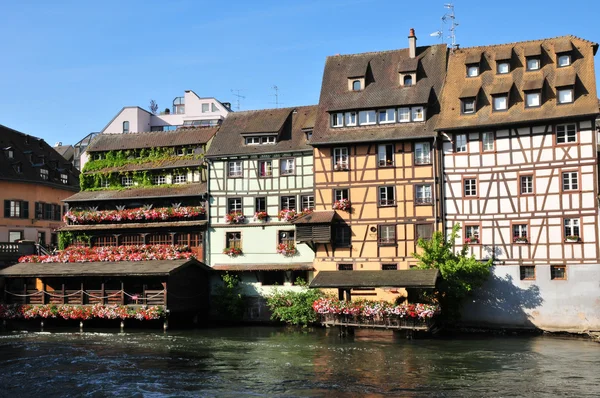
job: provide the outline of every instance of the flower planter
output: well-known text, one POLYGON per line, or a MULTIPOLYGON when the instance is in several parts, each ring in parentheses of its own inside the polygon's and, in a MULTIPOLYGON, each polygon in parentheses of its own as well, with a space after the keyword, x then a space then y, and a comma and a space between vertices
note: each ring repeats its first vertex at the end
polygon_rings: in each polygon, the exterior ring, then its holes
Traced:
POLYGON ((225 215, 225 220, 224 218, 225 223, 230 224, 240 224, 244 223, 246 219, 244 215, 240 212, 232 212, 225 215))
POLYGON ((518 244, 525 244, 529 243, 527 238, 525 237, 517 237, 513 239, 513 243, 518 244))
POLYGON ((176 208, 172 207, 156 208, 141 208, 118 210, 103 210, 99 211, 87 210, 74 210, 66 212, 64 216, 64 221, 72 225, 79 225, 109 223, 127 223, 144 221, 145 222, 155 222, 181 220, 190 220, 204 218, 207 210, 201 206, 181 206, 176 208))
POLYGON ((282 243, 280 244, 279 244, 276 250, 277 253, 289 257, 293 256, 297 254, 297 250, 294 244, 288 243, 289 244, 282 243))
POLYGON ((235 257, 240 255, 242 254, 242 250, 238 248, 227 248, 223 249, 223 254, 226 254, 231 257, 235 257))
POLYGON ((347 199, 343 199, 335 201, 332 207, 335 210, 349 211, 351 208, 351 204, 349 200, 347 199))
POLYGON ((565 242, 568 243, 580 243, 580 237, 576 236, 569 236, 565 238, 565 242))
POLYGON ((266 222, 268 218, 268 216, 267 212, 256 212, 254 216, 254 220, 257 221, 266 222))

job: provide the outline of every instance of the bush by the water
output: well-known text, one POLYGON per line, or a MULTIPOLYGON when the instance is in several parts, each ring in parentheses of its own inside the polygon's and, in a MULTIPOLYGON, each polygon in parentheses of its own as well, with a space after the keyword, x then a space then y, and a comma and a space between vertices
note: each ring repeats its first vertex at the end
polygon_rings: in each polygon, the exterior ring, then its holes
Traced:
POLYGON ((243 316, 245 308, 244 305, 244 299, 239 285, 240 281, 238 276, 227 273, 222 276, 223 284, 216 287, 213 298, 213 303, 217 313, 217 317, 224 320, 241 320, 243 316))
POLYGON ((305 287, 300 291, 288 291, 275 289, 273 293, 267 297, 267 304, 272 313, 271 318, 292 325, 301 326, 306 327, 311 324, 317 323, 318 319, 317 313, 313 309, 313 303, 321 298, 326 297, 319 289, 310 289, 305 287))

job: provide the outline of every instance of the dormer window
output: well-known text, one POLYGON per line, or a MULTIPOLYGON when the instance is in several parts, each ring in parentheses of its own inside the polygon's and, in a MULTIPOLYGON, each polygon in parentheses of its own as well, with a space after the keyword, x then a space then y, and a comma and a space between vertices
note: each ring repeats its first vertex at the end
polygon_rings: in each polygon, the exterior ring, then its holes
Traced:
POLYGON ((376 124, 376 113, 373 109, 368 111, 360 111, 359 114, 359 124, 362 125, 369 125, 376 124))
POLYGON ((558 63, 557 61, 558 67, 563 67, 570 66, 571 64, 571 56, 568 54, 558 55, 558 63))
POLYGON ((261 140, 260 137, 247 137, 246 140, 246 145, 260 145, 261 140))
POLYGON ((312 137, 312 135, 313 131, 311 130, 309 130, 305 132, 305 136, 307 141, 309 141, 312 137))
POLYGON ((528 108, 538 107, 541 106, 541 92, 537 91, 535 92, 529 92, 525 93, 525 107, 528 108))
POLYGON ((475 77, 479 76, 479 65, 471 64, 473 65, 467 65, 467 77, 475 77))
POLYGON ((365 87, 365 78, 362 76, 358 76, 360 77, 356 77, 348 78, 348 90, 351 91, 360 91, 364 89, 365 87))
POLYGON ((247 146, 248 145, 260 145, 275 144, 276 142, 276 136, 272 135, 273 136, 262 136, 246 137, 245 141, 247 146))
POLYGON ((557 90, 557 100, 559 104, 563 104, 570 103, 574 102, 574 89, 571 87, 565 87, 557 90))
POLYGON ((343 123, 344 115, 343 113, 335 113, 333 114, 332 115, 332 127, 343 127, 343 123))
POLYGON ((354 80, 352 83, 352 90, 355 91, 360 91, 362 89, 361 85, 361 81, 359 80, 354 80))
POLYGON ((527 58, 526 66, 526 70, 528 71, 532 71, 539 70, 541 66, 540 58, 536 57, 529 57, 531 58, 527 58))
POLYGON ((48 180, 49 178, 49 171, 46 169, 42 169, 44 168, 40 169, 40 177, 44 180, 48 180))
POLYGON ((419 107, 413 107, 411 108, 412 116, 412 121, 415 122, 420 121, 424 121, 425 119, 425 112, 423 107, 421 106, 419 107))
POLYGON ((66 174, 61 174, 60 176, 61 180, 61 183, 64 184, 68 184, 68 175, 66 174))
POLYGON ((6 152, 8 159, 13 159, 14 157, 14 153, 12 149, 8 149, 6 152))
POLYGON ((396 121, 396 113, 394 108, 389 109, 381 110, 379 112, 379 122, 380 124, 393 123, 396 121))
POLYGON ((124 121, 122 125, 123 126, 122 131, 124 134, 129 133, 130 129, 129 131, 129 121, 124 121))
POLYGON ((406 86, 412 86, 413 82, 412 77, 411 75, 405 75, 403 79, 403 85, 406 86))
POLYGON ((573 70, 562 70, 559 72, 557 72, 554 84, 557 90, 556 94, 557 102, 558 104, 562 104, 573 103, 575 98, 574 88, 576 83, 577 77, 573 70))
POLYGON ((502 61, 497 63, 497 73, 500 74, 506 74, 510 72, 510 63, 506 61, 502 61))
POLYGON ((461 101, 461 110, 463 114, 470 114, 475 113, 476 106, 475 108, 476 99, 473 96, 472 98, 463 98, 461 101))
POLYGON ((497 95, 493 97, 493 110, 496 111, 504 111, 508 109, 508 97, 507 93, 502 95, 497 95))
POLYGON ((345 125, 348 126, 356 126, 357 124, 357 113, 355 112, 346 112, 345 115, 345 125))

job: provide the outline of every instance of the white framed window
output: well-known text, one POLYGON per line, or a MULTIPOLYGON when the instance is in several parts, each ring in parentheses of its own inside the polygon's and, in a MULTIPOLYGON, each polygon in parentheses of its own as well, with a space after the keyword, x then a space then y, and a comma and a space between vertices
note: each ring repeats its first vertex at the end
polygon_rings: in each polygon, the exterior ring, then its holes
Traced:
POLYGON ((240 198, 229 198, 227 204, 228 202, 228 210, 227 208, 228 213, 237 212, 242 212, 242 199, 240 198))
POLYGON ((173 183, 176 184, 182 184, 187 182, 187 175, 185 174, 177 174, 173 175, 173 183))
POLYGON ((109 179, 105 177, 101 177, 100 180, 100 187, 105 188, 106 188, 110 187, 110 183, 109 179))
POLYGON ((557 61, 558 67, 565 67, 571 65, 571 56, 567 54, 563 54, 565 55, 560 55, 558 58, 558 63, 557 61))
POLYGON ((396 122, 396 114, 395 109, 391 109, 380 110, 379 113, 379 123, 381 124, 392 123, 396 122))
POLYGON ((425 114, 424 107, 420 106, 419 107, 415 107, 411 108, 412 114, 412 120, 413 122, 418 121, 424 121, 425 119, 425 114))
POLYGON ((281 159, 280 164, 281 166, 280 171, 281 175, 293 175, 295 172, 295 159, 293 158, 288 158, 284 159, 281 159))
POLYGON ((334 189, 334 201, 337 201, 345 199, 349 200, 349 190, 347 189, 334 189))
POLYGON ((187 153, 187 148, 177 148, 176 151, 176 155, 179 156, 185 156, 187 153))
POLYGON ((206 113, 210 112, 210 104, 208 103, 203 103, 202 106, 202 113, 206 113))
POLYGON ((379 144, 378 147, 378 167, 392 167, 394 164, 394 144, 379 144))
POLYGON ((520 177, 520 193, 525 195, 528 194, 532 194, 534 193, 533 184, 533 176, 531 175, 525 175, 520 177))
POLYGON ((510 63, 508 62, 499 62, 497 65, 497 73, 500 74, 506 74, 510 72, 510 63))
POLYGON ((66 184, 68 184, 68 175, 66 174, 62 174, 60 175, 61 181, 61 183, 66 184))
POLYGON ((399 108, 398 111, 398 118, 399 122, 403 123, 404 122, 410 122, 411 120, 411 113, 410 108, 399 108))
POLYGON ((455 139, 454 148, 454 152, 467 152, 467 135, 465 134, 456 134, 455 139))
POLYGON ((415 198, 416 204, 432 204, 432 185, 428 184, 425 184, 421 185, 416 185, 415 188, 415 198))
POLYGON ((541 93, 539 92, 529 92, 525 94, 526 98, 525 106, 528 108, 535 107, 539 107, 541 104, 541 93))
POLYGON ((556 126, 556 140, 557 144, 573 143, 577 142, 576 126, 573 122, 573 124, 569 124, 559 125, 556 126))
POLYGON ((133 178, 130 176, 122 176, 121 181, 121 185, 125 187, 128 187, 133 186, 133 178))
POLYGON ((480 236, 480 229, 479 225, 466 225, 465 228, 465 238, 473 240, 474 239, 479 240, 480 236))
POLYGON ((314 196, 312 195, 304 195, 302 196, 301 197, 301 206, 303 211, 306 210, 314 210, 315 205, 314 196))
POLYGON ((379 245, 394 245, 396 242, 396 225, 395 224, 391 225, 380 225, 378 229, 378 239, 379 245))
POLYGON ((562 175, 562 185, 563 191, 576 190, 580 189, 579 188, 578 179, 578 172, 574 171, 569 171, 571 172, 563 172, 562 175))
POLYGON ((212 112, 218 112, 219 110, 219 108, 217 107, 215 103, 211 103, 211 108, 212 112))
POLYGON ((242 177, 243 173, 242 162, 241 160, 238 160, 234 161, 229 161, 228 164, 228 177, 242 177))
POLYGON ((479 75, 479 66, 477 65, 468 65, 467 68, 467 77, 475 77, 479 75))
POLYGON ((152 181, 154 185, 163 185, 167 183, 165 175, 155 175, 152 177, 152 181))
POLYGON ((333 149, 333 164, 334 170, 348 170, 349 168, 348 147, 339 147, 333 149))
POLYGON ((261 137, 261 144, 275 144, 276 142, 276 136, 263 136, 265 137, 261 137))
POLYGON ((356 126, 357 124, 357 113, 355 112, 346 112, 345 115, 345 125, 348 126, 356 126))
POLYGON ((359 124, 362 125, 369 125, 376 124, 376 112, 373 110, 369 110, 367 111, 360 111, 359 114, 359 124))
POLYGON ((483 132, 482 135, 482 150, 485 151, 493 151, 494 149, 494 133, 492 132, 483 132))
POLYGON ((296 196, 282 196, 281 199, 281 210, 296 210, 296 196))
POLYGON ((464 196, 467 197, 473 197, 477 196, 477 180, 473 178, 467 178, 463 180, 464 192, 464 196))
POLYGON ((379 187, 379 206, 391 206, 395 205, 396 202, 395 197, 395 191, 394 186, 385 186, 383 187, 379 187))
POLYGON ((575 218, 565 218, 564 221, 564 230, 565 238, 568 239, 568 237, 575 237, 579 238, 580 236, 580 220, 575 218))
POLYGON ((342 113, 333 113, 332 116, 332 127, 343 127, 344 123, 344 114, 342 113))
POLYGON ((42 169, 44 168, 40 169, 40 177, 44 180, 48 180, 49 178, 49 171, 46 169, 42 169))
POLYGON ((261 137, 246 137, 246 145, 259 145, 261 142, 261 137))
POLYGON ((352 83, 352 90, 354 91, 358 91, 362 90, 361 81, 359 80, 354 80, 352 83))
POLYGON ((470 114, 475 112, 475 98, 465 98, 461 100, 461 109, 463 114, 470 114))
POLYGON ((529 71, 539 70, 540 68, 540 59, 538 58, 528 58, 526 64, 526 70, 529 71))
POLYGON ((122 125, 123 127, 122 126, 122 131, 124 134, 129 133, 130 129, 129 131, 129 121, 124 121, 122 125))
POLYGON ((503 111, 508 109, 508 98, 505 94, 500 96, 494 96, 493 99, 493 110, 496 111, 503 111))
POLYGON ((574 100, 574 92, 573 88, 563 88, 558 90, 558 92, 557 99, 559 104, 572 103, 574 100))
POLYGON ((431 164, 431 150, 429 142, 424 142, 420 143, 415 143, 415 164, 421 165, 424 164, 431 164))
POLYGON ((272 177, 273 174, 272 169, 272 161, 270 160, 263 160, 258 162, 258 166, 259 176, 262 177, 272 177))
POLYGON ((528 225, 526 224, 513 224, 512 228, 513 240, 514 242, 516 238, 528 238, 528 225))

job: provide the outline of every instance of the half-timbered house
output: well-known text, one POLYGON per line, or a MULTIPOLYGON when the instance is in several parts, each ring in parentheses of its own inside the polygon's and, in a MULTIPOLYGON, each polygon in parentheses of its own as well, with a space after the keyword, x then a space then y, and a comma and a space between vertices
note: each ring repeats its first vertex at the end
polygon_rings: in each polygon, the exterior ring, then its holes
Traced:
POLYGON ((296 244, 296 227, 289 222, 303 212, 312 210, 314 206, 312 147, 308 143, 313 128, 316 106, 238 112, 232 113, 225 119, 208 152, 210 223, 207 248, 207 261, 215 270, 237 273, 241 278, 244 293, 252 300, 247 316, 253 319, 268 319, 268 314, 265 310, 263 296, 276 286, 294 289, 299 277, 306 282, 312 275, 314 252, 307 244, 296 244))
POLYGON ((526 307, 537 314, 522 313, 520 319, 511 311, 496 313, 492 307, 464 313, 482 315, 489 322, 525 325, 532 320, 538 325, 562 327, 582 322, 576 313, 567 311, 561 320, 554 316, 568 306, 580 306, 570 293, 570 289, 577 289, 583 297, 590 292, 589 278, 598 278, 599 249, 598 244, 598 197, 597 142, 594 132, 594 121, 598 112, 593 59, 599 45, 573 36, 454 50, 449 57, 447 75, 441 102, 442 110, 438 128, 443 136, 444 204, 447 232, 458 222, 461 226, 459 245, 467 241, 476 258, 494 258, 496 279, 491 281, 494 294, 517 297, 518 291, 536 286, 541 295, 532 301, 546 304, 526 307))
MULTIPOLYGON (((445 44, 417 48, 415 34, 411 28, 408 48, 397 50, 327 57, 315 127, 310 142, 314 148, 315 206, 316 212, 297 221, 298 238, 315 246, 317 258, 314 265, 317 271, 403 270, 416 263, 412 256, 418 237, 429 238, 441 220, 441 211, 436 179, 440 175, 435 127, 439 112, 439 99, 445 74, 447 50, 445 44)), ((351 294, 361 296, 388 295, 373 289, 354 289, 351 294)), ((391 289, 393 294, 399 293, 397 289, 391 289)))

